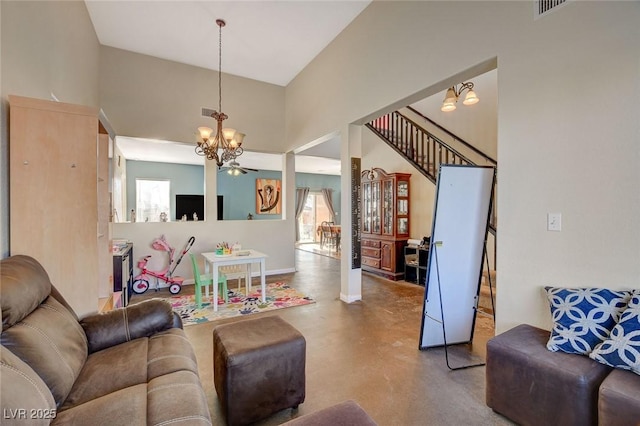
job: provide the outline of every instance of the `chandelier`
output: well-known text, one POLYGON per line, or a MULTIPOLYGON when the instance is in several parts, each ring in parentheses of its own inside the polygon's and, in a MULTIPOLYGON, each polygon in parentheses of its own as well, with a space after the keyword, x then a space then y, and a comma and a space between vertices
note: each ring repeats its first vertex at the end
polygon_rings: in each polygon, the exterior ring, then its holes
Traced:
POLYGON ((472 105, 480 101, 479 99, 473 90, 474 86, 473 82, 463 82, 458 89, 455 85, 447 90, 441 109, 441 111, 446 112, 452 111, 456 109, 456 104, 459 97, 460 97, 464 90, 467 90, 467 93, 463 102, 464 105, 472 105))
POLYGON ((223 19, 217 19, 216 23, 219 27, 219 57, 218 78, 219 100, 218 110, 212 112, 210 116, 216 120, 217 124, 215 132, 210 127, 198 127, 200 138, 197 142, 195 150, 198 155, 204 156, 209 160, 214 160, 219 168, 226 162, 233 161, 244 152, 242 147, 241 147, 245 134, 238 132, 234 129, 230 128, 223 128, 223 121, 229 117, 222 110, 222 91, 221 87, 222 65, 222 43, 221 39, 222 29, 226 24, 223 19))

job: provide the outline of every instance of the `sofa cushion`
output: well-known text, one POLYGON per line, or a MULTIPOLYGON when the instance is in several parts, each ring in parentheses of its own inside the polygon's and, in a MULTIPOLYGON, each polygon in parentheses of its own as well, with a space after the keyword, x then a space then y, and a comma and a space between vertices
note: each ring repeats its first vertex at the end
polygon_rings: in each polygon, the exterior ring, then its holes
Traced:
POLYGON ((633 372, 640 375, 640 292, 633 295, 627 307, 620 317, 619 321, 613 328, 608 339, 596 346, 589 356, 593 359, 604 364, 614 367, 633 371, 633 372))
POLYGON ((553 323, 551 334, 546 347, 551 351, 562 351, 568 353, 587 355, 592 351, 594 347, 606 339, 625 308, 631 296, 631 292, 625 291, 616 291, 600 288, 573 288, 545 287, 550 306, 553 323))
POLYGON ((2 412, 2 425, 23 425, 27 422, 31 425, 47 425, 56 413, 54 398, 47 386, 37 374, 26 364, 6 348, 0 347, 0 387, 0 396, 2 412))
POLYGON ((0 300, 2 312, 3 330, 6 330, 23 319, 39 306, 51 294, 51 283, 48 275, 41 265, 34 259, 27 256, 18 255, 3 260, 0 270, 0 292, 3 296, 0 300))
POLYGON ((598 388, 607 375, 611 372, 611 368, 593 361, 587 357, 563 352, 552 352, 546 349, 545 344, 549 337, 549 332, 526 324, 521 324, 487 341, 486 371, 486 404, 495 411, 522 425, 574 425, 578 426, 597 425, 598 388))
POLYGON ((208 402, 199 378, 197 374, 191 371, 177 371, 177 372, 160 376, 149 381, 147 389, 147 424, 154 425, 186 424, 191 425, 211 425, 208 402))
POLYGON ((206 397, 197 374, 190 371, 179 371, 174 373, 161 376, 148 382, 132 386, 113 392, 60 412, 52 425, 98 425, 121 426, 174 425, 211 425, 210 417, 206 397))
POLYGON ((69 395, 60 409, 62 411, 125 388, 147 382, 157 377, 179 371, 190 371, 197 374, 197 362, 191 345, 182 329, 171 329, 148 338, 140 338, 111 347, 94 353, 89 356, 69 395))
POLYGON ((52 425, 85 425, 134 426, 147 426, 147 384, 143 383, 113 392, 63 411, 59 412, 52 425))
POLYGON ((44 381, 51 391, 58 406, 66 399, 87 358, 87 341, 83 330, 73 315, 59 302, 52 297, 49 297, 29 315, 2 333, 2 344, 30 366, 44 381))
POLYGON ((147 371, 147 380, 178 371, 189 371, 198 374, 197 361, 192 347, 183 330, 175 328, 151 336, 148 340, 148 351, 146 367, 147 371))
POLYGON ((618 369, 611 372, 600 385, 598 404, 599 425, 616 426, 637 425, 640 418, 640 377, 631 372, 618 369))
POLYGON ((86 362, 64 404, 60 408, 61 412, 72 407, 128 387, 147 382, 147 364, 148 338, 139 338, 89 355, 86 362))

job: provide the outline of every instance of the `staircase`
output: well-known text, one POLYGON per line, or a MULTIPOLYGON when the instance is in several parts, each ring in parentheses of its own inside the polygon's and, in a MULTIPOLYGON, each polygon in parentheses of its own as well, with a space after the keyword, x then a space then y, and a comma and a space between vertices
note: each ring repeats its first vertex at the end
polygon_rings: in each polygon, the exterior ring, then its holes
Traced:
MULTIPOLYGON (((410 107, 406 108, 453 137, 456 143, 481 160, 473 161, 469 158, 425 129, 400 111, 395 111, 375 119, 365 125, 402 156, 426 177, 435 184, 440 166, 444 164, 465 165, 476 165, 480 162, 495 168, 497 174, 497 162, 460 138, 440 126, 410 107)), ((496 194, 496 181, 494 181, 492 210, 490 216, 489 230, 495 235, 497 228, 497 219, 495 206, 496 194)))

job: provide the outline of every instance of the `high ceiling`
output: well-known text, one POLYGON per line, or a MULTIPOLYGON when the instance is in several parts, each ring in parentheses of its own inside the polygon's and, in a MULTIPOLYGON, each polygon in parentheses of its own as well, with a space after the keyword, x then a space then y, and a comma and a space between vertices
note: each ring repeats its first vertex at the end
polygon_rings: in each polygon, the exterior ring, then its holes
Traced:
POLYGON ((218 27, 215 22, 219 18, 225 20, 227 25, 222 29, 222 68, 223 72, 278 85, 285 86, 347 26, 369 5, 370 0, 333 1, 323 0, 272 1, 125 1, 85 0, 87 8, 100 44, 218 71, 218 27))
MULTIPOLYGON (((226 20, 226 25, 222 30, 222 72, 282 86, 286 85, 354 19, 369 5, 370 0, 331 1, 323 0, 271 1, 126 1, 84 0, 99 41, 103 45, 218 71, 218 27, 215 22, 218 18, 226 20)), ((119 145, 126 158, 137 158, 149 161, 159 161, 163 158, 180 158, 180 163, 202 162, 201 158, 192 158, 193 146, 184 146, 164 141, 143 141, 131 138, 121 138, 119 145)), ((300 172, 330 174, 340 174, 338 140, 332 140, 304 155, 297 155, 296 170, 300 172)), ((271 170, 281 169, 280 155, 246 152, 238 160, 243 166, 271 170)))

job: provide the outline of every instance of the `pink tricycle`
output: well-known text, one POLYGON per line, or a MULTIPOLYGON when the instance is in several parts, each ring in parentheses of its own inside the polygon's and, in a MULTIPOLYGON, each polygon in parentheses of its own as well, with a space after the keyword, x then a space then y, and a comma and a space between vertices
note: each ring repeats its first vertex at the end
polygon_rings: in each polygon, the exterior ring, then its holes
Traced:
POLYGON ((152 271, 147 268, 147 264, 152 255, 147 255, 137 263, 142 272, 134 278, 132 288, 133 292, 137 294, 141 294, 147 291, 150 286, 151 277, 156 277, 156 282, 155 291, 158 291, 160 280, 165 281, 169 286, 169 290, 171 294, 176 294, 180 292, 184 278, 179 276, 173 276, 173 273, 184 256, 192 246, 195 240, 193 236, 189 238, 184 248, 174 265, 173 259, 176 250, 168 244, 163 234, 161 237, 156 239, 152 243, 152 247, 156 250, 168 252, 169 260, 168 265, 163 270, 157 271, 152 271))

